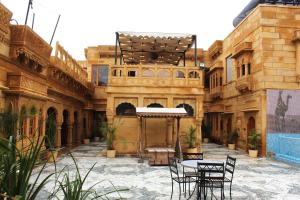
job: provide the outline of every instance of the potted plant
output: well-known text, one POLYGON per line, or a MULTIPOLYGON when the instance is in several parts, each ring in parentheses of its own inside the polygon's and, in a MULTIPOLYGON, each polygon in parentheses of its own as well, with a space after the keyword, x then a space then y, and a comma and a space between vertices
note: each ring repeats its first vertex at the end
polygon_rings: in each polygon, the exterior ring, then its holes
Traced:
POLYGON ((49 114, 46 121, 46 145, 48 148, 48 158, 49 162, 54 162, 57 160, 57 156, 58 152, 56 148, 55 149, 56 131, 56 125, 55 118, 53 114, 49 114))
POLYGON ((196 128, 192 126, 190 126, 188 130, 187 136, 187 140, 188 146, 187 153, 197 153, 196 141, 196 137, 195 132, 196 132, 196 128))
POLYGON ((255 158, 257 158, 258 152, 258 147, 261 137, 256 131, 254 128, 250 133, 250 134, 248 138, 249 152, 249 156, 255 158))
POLYGON ((101 130, 104 135, 105 133, 106 138, 107 150, 107 157, 110 158, 114 158, 116 154, 116 150, 113 147, 113 143, 115 138, 116 132, 117 129, 115 125, 112 124, 112 125, 105 121, 102 121, 101 126, 101 130))
POLYGON ((228 148, 231 150, 235 150, 235 145, 239 136, 237 130, 235 130, 231 132, 228 134, 228 148))
POLYGON ((208 143, 209 142, 210 130, 211 132, 209 125, 204 123, 203 123, 201 127, 203 136, 203 141, 204 143, 208 143))

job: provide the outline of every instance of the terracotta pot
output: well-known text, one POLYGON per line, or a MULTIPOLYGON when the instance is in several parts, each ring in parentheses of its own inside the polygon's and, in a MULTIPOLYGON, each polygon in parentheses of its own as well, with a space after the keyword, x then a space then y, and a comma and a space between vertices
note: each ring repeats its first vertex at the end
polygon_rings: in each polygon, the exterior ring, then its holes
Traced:
POLYGON ((188 148, 187 151, 187 153, 198 153, 198 149, 196 148, 188 148))
POLYGON ((235 144, 228 144, 228 149, 233 150, 235 150, 235 144))
POLYGON ((115 158, 116 154, 116 150, 107 150, 107 158, 115 158))
POLYGON ((100 141, 100 137, 94 137, 94 142, 99 142, 100 141))
POLYGON ((209 143, 209 138, 204 138, 203 141, 203 143, 209 143))
POLYGON ((258 150, 250 150, 249 148, 249 156, 253 158, 257 158, 258 154, 258 150))
POLYGON ((83 144, 89 144, 90 143, 90 139, 83 139, 83 144))
POLYGON ((48 162, 52 162, 57 161, 57 159, 58 151, 56 150, 49 150, 47 154, 48 158, 48 162))

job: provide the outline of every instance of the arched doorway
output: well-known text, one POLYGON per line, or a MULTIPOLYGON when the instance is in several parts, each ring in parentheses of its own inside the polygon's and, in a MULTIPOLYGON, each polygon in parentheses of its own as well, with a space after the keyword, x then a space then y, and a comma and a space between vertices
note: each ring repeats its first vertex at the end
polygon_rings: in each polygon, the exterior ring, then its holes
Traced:
MULTIPOLYGON (((57 114, 57 110, 53 107, 51 107, 47 109, 46 124, 45 134, 47 138, 51 137, 51 135, 56 135, 56 130, 57 114)), ((45 145, 47 149, 51 146, 50 145, 48 139, 45 140, 45 145)), ((57 144, 53 144, 54 146, 57 144)), ((56 142, 55 140, 54 143, 56 142)))
POLYGON ((61 146, 63 147, 67 145, 68 133, 68 128, 69 116, 69 112, 66 110, 64 110, 63 113, 63 122, 61 128, 61 146))
POLYGON ((73 132, 73 138, 72 136, 74 142, 75 140, 77 143, 78 137, 78 113, 76 110, 74 113, 74 117, 73 132))
POLYGON ((255 122, 255 118, 253 117, 249 117, 247 125, 247 147, 248 145, 248 138, 251 132, 251 131, 256 129, 255 122))

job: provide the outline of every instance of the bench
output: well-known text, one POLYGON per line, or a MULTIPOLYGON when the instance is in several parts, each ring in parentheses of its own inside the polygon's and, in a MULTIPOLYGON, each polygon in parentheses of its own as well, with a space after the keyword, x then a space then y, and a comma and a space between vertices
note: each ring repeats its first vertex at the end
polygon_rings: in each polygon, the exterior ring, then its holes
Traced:
POLYGON ((154 166, 159 166, 168 165, 168 158, 170 157, 174 157, 175 152, 174 148, 155 147, 154 147, 150 148, 148 148, 144 149, 148 152, 149 160, 149 165, 154 166))

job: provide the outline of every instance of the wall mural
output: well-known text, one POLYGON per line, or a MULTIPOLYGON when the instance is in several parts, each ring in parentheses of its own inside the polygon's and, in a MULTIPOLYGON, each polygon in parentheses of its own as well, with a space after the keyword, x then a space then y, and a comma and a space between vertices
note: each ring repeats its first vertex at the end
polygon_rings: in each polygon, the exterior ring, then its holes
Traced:
POLYGON ((268 90, 267 95, 267 150, 269 154, 274 156, 279 159, 293 162, 300 163, 300 98, 300 90, 268 90))

